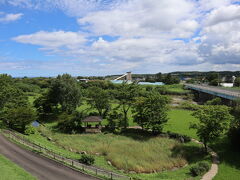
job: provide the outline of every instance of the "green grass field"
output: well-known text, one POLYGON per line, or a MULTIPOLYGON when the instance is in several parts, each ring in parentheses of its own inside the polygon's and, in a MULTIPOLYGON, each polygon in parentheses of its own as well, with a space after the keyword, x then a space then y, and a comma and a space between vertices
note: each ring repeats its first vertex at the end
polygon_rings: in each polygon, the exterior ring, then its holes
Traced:
POLYGON ((0 155, 0 180, 36 180, 36 178, 29 174, 23 169, 18 166, 6 158, 4 156, 0 155))
MULTIPOLYGON (((238 152, 234 152, 229 148, 229 144, 224 135, 224 137, 216 143, 211 145, 215 151, 219 154, 220 158, 219 171, 217 175, 213 180, 223 180, 227 179, 232 180, 238 180, 240 175, 240 157, 238 152)), ((192 112, 187 110, 176 109, 172 109, 169 113, 169 120, 165 127, 164 126, 164 131, 169 131, 190 136, 191 137, 198 139, 196 135, 196 131, 192 129, 189 129, 190 122, 195 122, 198 120, 191 116, 192 112)), ((163 173, 144 174, 134 175, 138 178, 146 179, 165 179, 169 178, 176 179, 186 179, 184 171, 189 171, 184 168, 183 169, 171 172, 168 171, 163 173), (178 175, 181 174, 181 176, 178 175)), ((104 157, 100 156, 96 156, 96 165, 111 170, 117 170, 106 163, 104 157)), ((79 158, 79 155, 76 154, 62 149, 55 145, 54 145, 53 149, 57 150, 58 152, 64 153, 69 156, 71 156, 75 158, 79 158), (63 152, 62 151, 67 151, 63 152)), ((129 112, 129 126, 135 126, 136 124, 131 117, 131 112, 129 112)), ((89 107, 85 102, 78 110, 83 110, 89 107)), ((48 147, 51 147, 52 143, 48 141, 44 138, 42 144, 50 143, 48 147)), ((106 120, 102 123, 106 125, 106 120)), ((29 101, 33 101, 31 97, 29 101)), ((174 90, 177 90, 176 86, 174 90)), ((43 137, 39 137, 40 139, 43 137)))
MULTIPOLYGON (((187 160, 190 165, 202 160, 208 160, 208 157, 199 156, 200 146, 193 143, 184 144, 181 148, 172 148, 180 144, 174 140, 157 137, 157 138, 140 137, 132 134, 128 135, 125 134, 121 135, 105 134, 79 135, 68 135, 55 132, 53 128, 56 123, 47 123, 45 127, 41 127, 40 131, 47 136, 52 138, 54 141, 48 141, 46 137, 41 136, 40 132, 26 137, 31 140, 67 157, 77 159, 81 158, 79 154, 69 151, 70 148, 73 151, 86 151, 89 153, 94 154, 96 160, 95 165, 100 167, 120 173, 123 172, 116 169, 128 170, 129 171, 133 170, 137 172, 147 172, 160 171, 179 167, 186 163, 187 160), (114 166, 110 166, 106 160, 110 160, 114 166), (97 152, 103 155, 103 156, 96 155, 97 152), (179 157, 175 155, 179 153, 179 157)), ((196 136, 194 131, 188 129, 189 122, 196 121, 191 115, 190 111, 174 109, 169 112, 169 121, 164 130, 183 134, 196 136), (176 128, 177 125, 181 128, 176 128)), ((162 171, 164 172, 145 174, 147 173, 129 174, 133 177, 140 179, 147 179, 151 180, 156 179, 186 179, 191 178, 189 171, 190 166, 173 171, 162 171)), ((200 179, 200 177, 196 177, 195 179, 200 179)))
POLYGON ((197 119, 192 116, 192 111, 179 109, 173 109, 169 111, 169 120, 165 126, 164 129, 164 131, 169 131, 181 134, 190 136, 190 137, 198 139, 197 135, 196 134, 196 130, 192 129, 189 129, 190 122, 197 122, 197 119))

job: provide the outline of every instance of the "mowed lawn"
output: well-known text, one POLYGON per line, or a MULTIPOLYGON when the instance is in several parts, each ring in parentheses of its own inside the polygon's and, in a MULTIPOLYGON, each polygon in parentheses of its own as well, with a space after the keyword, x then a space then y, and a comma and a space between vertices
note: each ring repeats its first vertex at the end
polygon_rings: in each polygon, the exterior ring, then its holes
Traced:
POLYGON ((178 109, 173 109, 169 111, 169 119, 167 123, 164 128, 164 131, 169 131, 177 133, 184 135, 187 135, 193 138, 199 139, 198 138, 196 134, 196 130, 192 129, 189 128, 191 122, 192 123, 197 122, 198 120, 192 116, 193 111, 178 109))
POLYGON ((36 178, 29 174, 23 169, 18 166, 6 158, 4 156, 0 155, 0 180, 36 180, 36 178))

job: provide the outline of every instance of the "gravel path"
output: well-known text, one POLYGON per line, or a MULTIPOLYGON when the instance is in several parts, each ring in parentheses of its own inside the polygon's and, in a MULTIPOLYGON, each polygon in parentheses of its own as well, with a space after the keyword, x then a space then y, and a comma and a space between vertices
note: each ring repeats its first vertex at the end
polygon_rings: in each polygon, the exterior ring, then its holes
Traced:
MULTIPOLYGON (((212 149, 208 147, 208 152, 211 154, 212 158, 212 164, 210 170, 206 173, 204 175, 201 179, 202 180, 212 180, 216 175, 218 171, 219 158, 217 154, 218 153, 215 153, 212 149)), ((191 140, 199 144, 203 144, 197 140, 193 139, 191 140)))
POLYGON ((92 177, 82 173, 74 170, 59 163, 37 154, 28 150, 26 150, 13 143, 8 140, 2 135, 0 133, 0 153, 23 168, 34 176, 41 180, 97 180, 97 178, 92 177))

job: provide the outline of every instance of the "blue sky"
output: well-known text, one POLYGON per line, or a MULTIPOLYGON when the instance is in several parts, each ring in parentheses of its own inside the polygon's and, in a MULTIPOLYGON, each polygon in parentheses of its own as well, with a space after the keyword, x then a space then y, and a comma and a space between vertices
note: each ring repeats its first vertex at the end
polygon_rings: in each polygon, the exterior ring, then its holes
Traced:
POLYGON ((0 73, 6 73, 16 76, 54 76, 64 73, 69 73, 73 75, 96 75, 119 74, 129 71, 136 73, 149 73, 198 70, 202 71, 217 70, 240 70, 240 0, 234 0, 128 0, 14 0, 0 0, 0 73))

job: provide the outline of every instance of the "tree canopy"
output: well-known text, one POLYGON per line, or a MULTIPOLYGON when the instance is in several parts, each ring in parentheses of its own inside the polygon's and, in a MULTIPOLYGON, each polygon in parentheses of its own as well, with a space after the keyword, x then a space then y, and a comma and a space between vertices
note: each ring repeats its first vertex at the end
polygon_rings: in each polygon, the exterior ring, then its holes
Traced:
POLYGON ((207 149, 207 143, 211 142, 212 141, 216 138, 220 136, 224 131, 228 129, 230 122, 233 118, 230 114, 229 109, 227 106, 215 105, 206 105, 204 106, 203 106, 193 113, 193 116, 200 120, 198 121, 200 122, 191 124, 190 127, 197 130, 197 134, 200 139, 203 143, 205 148, 206 151, 207 149))

